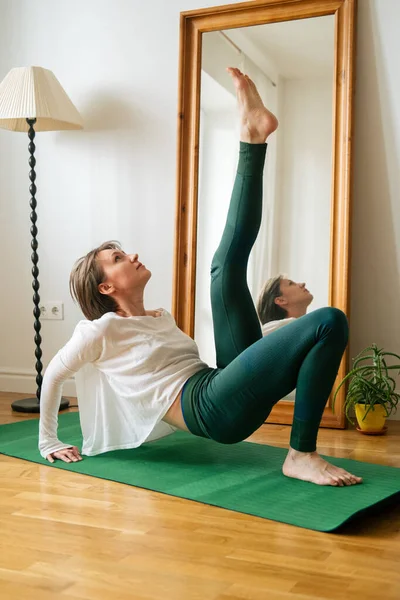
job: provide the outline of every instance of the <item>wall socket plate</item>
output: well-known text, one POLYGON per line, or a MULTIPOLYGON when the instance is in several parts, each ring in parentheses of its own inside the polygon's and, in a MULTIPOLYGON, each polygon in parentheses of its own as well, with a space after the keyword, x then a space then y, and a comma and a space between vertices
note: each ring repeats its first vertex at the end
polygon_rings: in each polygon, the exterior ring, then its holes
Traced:
POLYGON ((52 302, 45 302, 40 304, 40 310, 41 314, 40 318, 43 320, 63 320, 64 317, 63 312, 64 307, 62 301, 56 301, 52 302))

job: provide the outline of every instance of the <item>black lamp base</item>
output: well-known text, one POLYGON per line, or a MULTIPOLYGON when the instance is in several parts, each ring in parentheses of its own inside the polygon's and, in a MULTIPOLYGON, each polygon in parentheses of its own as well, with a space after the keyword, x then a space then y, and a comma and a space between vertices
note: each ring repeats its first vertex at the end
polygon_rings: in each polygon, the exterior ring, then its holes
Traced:
MULTIPOLYGON (((32 397, 14 401, 11 405, 12 409, 17 412, 32 413, 40 413, 40 405, 36 397, 32 397)), ((62 396, 59 410, 66 410, 69 406, 69 400, 63 397, 62 396)))

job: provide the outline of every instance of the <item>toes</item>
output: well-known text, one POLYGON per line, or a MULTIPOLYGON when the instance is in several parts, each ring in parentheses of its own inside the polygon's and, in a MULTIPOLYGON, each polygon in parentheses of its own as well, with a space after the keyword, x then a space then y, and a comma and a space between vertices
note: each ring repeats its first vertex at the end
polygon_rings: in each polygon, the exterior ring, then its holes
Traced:
POLYGON ((347 479, 346 475, 348 475, 344 470, 333 466, 333 465, 329 464, 327 471, 329 474, 329 476, 338 482, 337 484, 342 487, 346 485, 350 485, 351 484, 349 480, 347 479))
POLYGON ((349 474, 349 479, 352 485, 356 484, 357 482, 358 484, 358 478, 351 474, 349 474))
POLYGON ((342 479, 343 480, 345 485, 348 486, 354 485, 353 484, 353 480, 352 482, 351 478, 343 476, 342 479))
POLYGON ((228 67, 227 70, 232 77, 234 82, 234 84, 237 90, 241 90, 248 91, 248 90, 250 86, 249 82, 243 74, 239 69, 231 67, 228 67))
POLYGON ((344 471, 337 473, 337 476, 342 480, 344 485, 352 485, 352 482, 350 474, 344 471))
POLYGON ((344 485, 343 481, 338 476, 330 475, 330 485, 334 485, 336 486, 343 487, 344 485))
POLYGON ((227 67, 226 70, 233 76, 237 78, 243 83, 247 83, 251 90, 259 96, 259 94, 256 86, 252 79, 246 74, 242 73, 240 69, 233 67, 227 67))
POLYGON ((240 69, 233 67, 227 68, 237 77, 243 80, 250 82, 250 80, 248 76, 243 73, 242 73, 240 69))
POLYGON ((237 78, 243 78, 243 75, 239 69, 232 67, 227 67, 227 69, 226 70, 233 76, 237 78))
POLYGON ((340 474, 340 476, 346 483, 346 485, 353 485, 355 482, 356 484, 356 479, 352 474, 348 472, 343 470, 340 474))
POLYGON ((340 468, 336 474, 337 478, 338 477, 343 481, 345 485, 353 485, 359 483, 361 483, 362 479, 340 468))

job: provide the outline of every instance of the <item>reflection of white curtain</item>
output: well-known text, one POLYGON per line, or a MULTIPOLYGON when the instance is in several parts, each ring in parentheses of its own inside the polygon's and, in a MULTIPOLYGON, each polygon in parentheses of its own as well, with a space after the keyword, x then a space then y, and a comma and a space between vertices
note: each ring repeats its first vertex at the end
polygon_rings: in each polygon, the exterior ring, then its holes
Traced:
POLYGON ((211 366, 215 364, 215 352, 210 297, 210 268, 213 255, 217 248, 222 235, 228 210, 238 156, 239 138, 236 132, 237 109, 234 95, 228 92, 202 71, 202 101, 200 131, 199 179, 197 238, 196 282, 195 339, 199 348, 201 358, 211 366))

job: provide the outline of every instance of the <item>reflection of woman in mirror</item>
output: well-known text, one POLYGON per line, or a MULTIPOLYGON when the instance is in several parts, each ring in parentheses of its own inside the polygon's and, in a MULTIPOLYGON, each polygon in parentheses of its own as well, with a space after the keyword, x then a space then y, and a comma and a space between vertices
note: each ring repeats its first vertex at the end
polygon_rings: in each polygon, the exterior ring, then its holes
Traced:
POLYGON ((283 275, 278 275, 267 280, 264 285, 259 295, 257 302, 257 312, 262 325, 262 334, 264 336, 281 327, 306 314, 307 310, 313 299, 313 296, 306 287, 306 283, 297 283, 288 278, 283 275))
POLYGON ((359 483, 361 479, 323 460, 316 452, 316 440, 321 417, 347 343, 348 325, 344 313, 334 308, 322 308, 263 338, 257 313, 247 286, 246 276, 248 257, 260 227, 262 200, 262 182, 267 138, 278 126, 277 120, 264 106, 253 82, 237 69, 229 69, 236 89, 241 120, 240 149, 238 169, 224 231, 211 265, 211 296, 218 367, 212 369, 200 360, 196 343, 178 328, 172 316, 164 309, 144 310, 144 289, 152 274, 138 259, 138 254, 126 254, 116 243, 106 243, 79 260, 71 275, 71 289, 87 319, 78 324, 71 339, 50 362, 43 381, 39 435, 39 446, 42 456, 53 462, 56 457, 70 463, 82 459, 78 449, 57 439, 57 415, 63 382, 78 370, 83 376, 76 378, 83 440, 82 454, 91 455, 124 448, 132 448, 178 429, 225 444, 233 444, 245 439, 263 424, 275 403, 297 387, 294 417, 289 450, 282 470, 286 476, 325 485, 341 486, 359 483))

